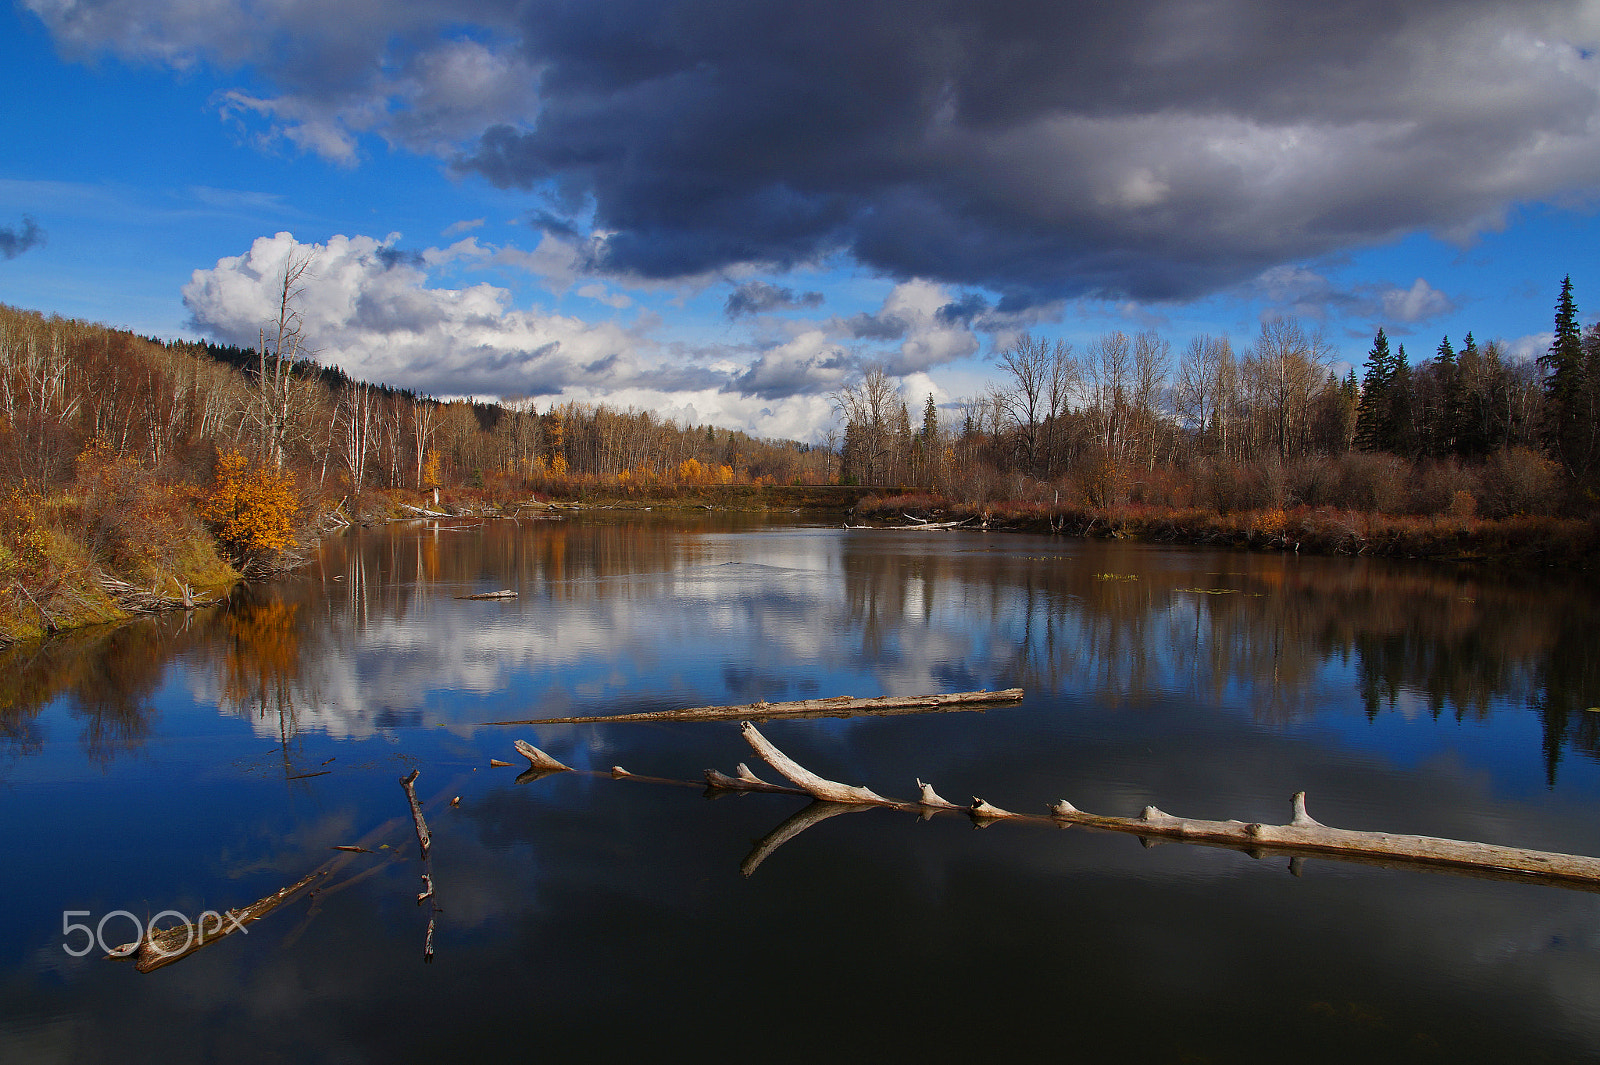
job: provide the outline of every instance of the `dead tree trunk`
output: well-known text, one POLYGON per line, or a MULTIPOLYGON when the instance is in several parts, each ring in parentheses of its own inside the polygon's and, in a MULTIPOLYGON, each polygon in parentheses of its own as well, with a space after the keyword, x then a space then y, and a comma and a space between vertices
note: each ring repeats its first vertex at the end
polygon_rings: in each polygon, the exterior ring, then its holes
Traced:
POLYGON ((1025 697, 1023 688, 1001 690, 909 696, 890 695, 866 698, 848 696, 775 703, 760 701, 749 704, 685 708, 676 710, 607 715, 492 722, 497 725, 526 724, 533 725, 660 721, 738 721, 784 717, 850 716, 856 714, 891 713, 916 713, 953 708, 963 709, 995 704, 1019 702, 1025 697))
MULTIPOLYGON (((811 796, 828 802, 883 806, 904 810, 962 810, 979 823, 1009 820, 1070 824, 1132 834, 1147 840, 1160 839, 1234 847, 1252 852, 1266 850, 1294 855, 1313 855, 1491 871, 1572 884, 1600 885, 1600 858, 1424 836, 1349 830, 1322 825, 1307 814, 1304 791, 1294 795, 1291 821, 1283 825, 1178 818, 1149 805, 1137 819, 1085 813, 1063 799, 1052 807, 1050 817, 1009 812, 975 798, 971 806, 961 807, 940 798, 931 786, 918 781, 921 797, 914 803, 884 798, 865 788, 850 787, 812 774, 779 751, 747 721, 740 726, 746 740, 775 770, 811 796)), ((714 787, 721 785, 707 774, 714 787)))

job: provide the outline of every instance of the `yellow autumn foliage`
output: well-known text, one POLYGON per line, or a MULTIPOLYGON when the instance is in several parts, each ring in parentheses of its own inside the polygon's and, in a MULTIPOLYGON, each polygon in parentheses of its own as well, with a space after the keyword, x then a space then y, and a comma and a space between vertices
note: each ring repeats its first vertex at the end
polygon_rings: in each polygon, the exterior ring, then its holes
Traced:
POLYGON ((299 508, 290 477, 261 467, 236 450, 218 453, 213 485, 200 499, 197 511, 226 549, 247 558, 277 553, 290 545, 299 508))

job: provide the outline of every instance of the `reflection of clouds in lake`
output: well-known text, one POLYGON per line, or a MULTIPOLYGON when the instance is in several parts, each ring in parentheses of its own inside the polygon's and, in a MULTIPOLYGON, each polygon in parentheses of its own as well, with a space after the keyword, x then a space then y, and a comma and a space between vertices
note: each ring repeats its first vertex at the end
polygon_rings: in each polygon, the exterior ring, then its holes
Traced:
POLYGON ((501 522, 443 539, 425 530, 333 544, 321 559, 325 600, 314 583, 281 591, 305 598, 297 643, 267 624, 246 676, 283 675, 282 691, 247 685, 221 699, 270 737, 284 731, 280 706, 292 707, 293 727, 355 738, 403 725, 480 722, 837 695, 909 694, 1021 685, 1035 698, 1144 714, 1167 702, 1278 727, 1352 714, 1485 720, 1491 707, 1520 710, 1552 691, 1550 765, 1566 744, 1597 745, 1583 715, 1565 711, 1585 683, 1546 666, 1556 646, 1588 616, 1566 599, 1546 610, 1528 611, 1519 581, 1429 568, 1083 543, 1031 537, 772 529, 707 535, 663 525, 513 527, 501 522), (510 602, 462 602, 452 597, 488 587, 517 587, 522 597, 510 602), (299 658, 293 669, 278 669, 291 644, 299 658))
MULTIPOLYGON (((955 662, 963 674, 988 679, 1014 654, 1012 634, 972 629, 954 587, 928 620, 893 617, 892 631, 855 617, 847 595, 823 554, 815 566, 800 568, 742 564, 693 567, 662 575, 566 582, 533 590, 513 603, 465 603, 439 598, 411 601, 403 618, 364 609, 359 629, 333 618, 286 682, 294 693, 232 703, 265 737, 279 734, 280 722, 271 712, 279 702, 295 706, 297 726, 358 739, 395 724, 438 718, 453 721, 608 712, 641 704, 658 709, 700 700, 780 699, 840 682, 864 695, 932 692, 946 687, 955 662), (764 688, 734 692, 727 680, 760 664, 764 688)), ((217 698, 202 677, 200 698, 217 698)))

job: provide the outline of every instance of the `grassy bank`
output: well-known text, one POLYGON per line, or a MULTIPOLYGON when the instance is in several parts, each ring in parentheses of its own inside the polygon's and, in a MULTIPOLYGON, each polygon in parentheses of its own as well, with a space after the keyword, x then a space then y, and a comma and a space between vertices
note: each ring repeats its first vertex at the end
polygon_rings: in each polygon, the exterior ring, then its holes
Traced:
POLYGON ((220 556, 211 532, 195 516, 182 489, 133 475, 128 466, 114 462, 85 471, 71 486, 48 495, 15 490, 0 504, 0 645, 130 616, 136 613, 231 586, 240 574, 220 556))
MULTIPOLYGON (((1313 554, 1383 556, 1585 569, 1600 555, 1600 527, 1591 521, 1527 515, 1492 519, 1444 515, 1411 517, 1328 507, 1228 511, 1135 504, 1101 508, 1026 501, 967 502, 924 493, 902 493, 847 486, 729 484, 649 487, 575 481, 509 497, 488 488, 454 488, 433 492, 369 491, 357 502, 305 492, 295 509, 309 523, 298 530, 298 542, 346 521, 368 525, 417 515, 412 507, 464 515, 511 515, 550 508, 766 511, 902 523, 906 514, 933 520, 971 519, 992 529, 1313 554)), ((189 592, 201 597, 232 585, 242 575, 218 548, 217 529, 196 515, 206 507, 192 488, 155 482, 122 459, 90 455, 71 486, 47 496, 13 490, 0 511, 0 645, 123 618, 142 611, 180 604, 189 592)))

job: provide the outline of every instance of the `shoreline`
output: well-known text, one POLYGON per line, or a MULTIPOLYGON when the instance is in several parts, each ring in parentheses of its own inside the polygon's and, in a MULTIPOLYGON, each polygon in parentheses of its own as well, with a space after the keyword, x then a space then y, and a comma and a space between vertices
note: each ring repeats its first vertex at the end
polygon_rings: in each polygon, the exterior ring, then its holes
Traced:
MULTIPOLYGON (((975 505, 919 493, 878 494, 892 490, 845 486, 778 486, 732 485, 666 497, 588 490, 518 500, 492 499, 488 492, 454 491, 433 510, 432 499, 416 492, 373 492, 347 521, 327 521, 340 507, 327 511, 303 533, 307 540, 400 520, 501 519, 650 511, 773 513, 879 522, 890 528, 914 528, 906 516, 934 522, 968 520, 968 528, 1068 537, 1337 557, 1374 557, 1508 568, 1556 568, 1591 573, 1600 551, 1600 524, 1586 520, 1532 515, 1493 519, 1441 516, 1417 517, 1311 507, 1232 512, 1138 506, 1091 508, 1008 500, 975 505), (401 501, 413 497, 424 507, 401 501)), ((149 593, 109 576, 129 594, 117 595, 88 565, 63 594, 80 608, 54 615, 18 580, 8 622, 0 632, 0 648, 157 612, 216 604, 239 580, 191 580, 171 572, 149 593), (185 601, 186 592, 212 596, 207 602, 185 601)))

